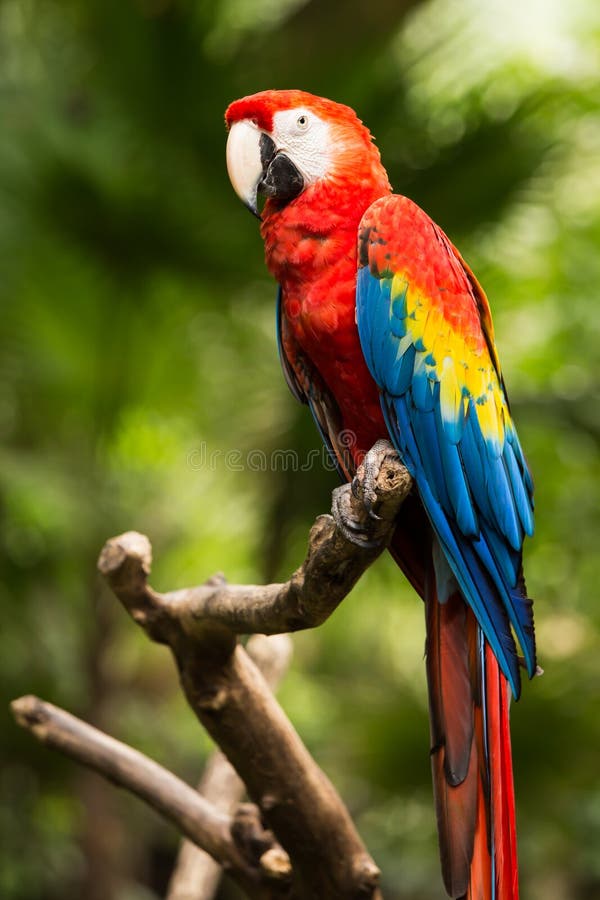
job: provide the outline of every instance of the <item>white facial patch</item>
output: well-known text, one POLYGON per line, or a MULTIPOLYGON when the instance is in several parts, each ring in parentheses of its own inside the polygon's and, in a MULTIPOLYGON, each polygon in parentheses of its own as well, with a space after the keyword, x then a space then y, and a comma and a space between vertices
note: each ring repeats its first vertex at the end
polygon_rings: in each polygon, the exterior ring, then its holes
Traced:
MULTIPOLYGON (((272 137, 278 151, 284 152, 299 170, 308 185, 326 176, 331 170, 331 155, 332 141, 329 125, 309 110, 304 108, 297 108, 292 110, 284 110, 276 113, 273 117, 272 137)), ((339 152, 339 146, 335 149, 339 152)))

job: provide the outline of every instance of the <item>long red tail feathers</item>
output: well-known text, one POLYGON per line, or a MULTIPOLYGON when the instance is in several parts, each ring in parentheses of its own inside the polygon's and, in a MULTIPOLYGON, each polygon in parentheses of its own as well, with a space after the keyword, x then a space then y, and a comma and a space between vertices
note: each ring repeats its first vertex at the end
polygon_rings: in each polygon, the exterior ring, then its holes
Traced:
POLYGON ((491 792, 491 812, 493 831, 493 843, 496 853, 495 865, 497 890, 496 895, 497 900, 518 900, 518 877, 513 776, 509 721, 510 689, 488 644, 485 643, 485 656, 488 721, 487 725, 491 792))
POLYGON ((456 590, 440 604, 432 570, 425 589, 427 633, 427 671, 430 703, 431 759, 443 878, 448 895, 456 900, 518 900, 518 885, 514 798, 509 723, 509 687, 489 646, 482 635, 473 613, 456 590))

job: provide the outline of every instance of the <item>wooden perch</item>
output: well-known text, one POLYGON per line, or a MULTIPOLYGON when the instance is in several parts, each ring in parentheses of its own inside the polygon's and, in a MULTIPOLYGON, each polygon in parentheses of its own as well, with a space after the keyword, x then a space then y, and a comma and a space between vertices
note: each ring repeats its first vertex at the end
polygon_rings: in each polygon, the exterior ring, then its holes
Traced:
MULTIPOLYGON (((221 877, 222 869, 218 861, 206 851, 186 838, 181 844, 176 863, 169 882, 166 900, 212 900, 217 890, 221 877)), ((243 797, 245 790, 243 783, 231 765, 220 751, 215 751, 208 761, 197 789, 198 793, 222 812, 233 813, 243 797)))
MULTIPOLYGON (((211 900, 216 893, 223 868, 211 855, 187 839, 182 841, 177 860, 169 884, 166 900, 211 900)), ((245 794, 245 786, 222 752, 218 750, 209 757, 197 789, 200 794, 221 812, 232 815, 245 794)), ((272 690, 276 688, 288 667, 292 652, 292 643, 288 635, 282 634, 273 636, 255 635, 250 638, 246 647, 248 653, 259 669, 272 690)), ((288 855, 280 853, 278 865, 289 873, 290 865, 288 855)))
POLYGON ((333 786, 308 753, 255 664, 236 638, 240 634, 275 634, 318 625, 329 616, 391 539, 398 509, 411 488, 411 477, 397 459, 383 453, 375 470, 360 467, 352 491, 348 484, 334 491, 334 510, 344 512, 340 528, 331 516, 320 516, 311 529, 307 556, 287 583, 262 586, 229 585, 219 576, 198 587, 162 594, 148 586, 152 550, 148 538, 132 531, 106 542, 97 566, 125 608, 152 640, 170 645, 189 704, 244 783, 254 804, 243 804, 232 819, 190 788, 132 750, 102 735, 100 742, 82 722, 76 739, 65 740, 64 733, 73 734, 73 718, 34 699, 22 698, 13 709, 19 721, 43 740, 66 752, 141 796, 179 826, 183 833, 225 867, 252 898, 352 900, 380 898, 378 869, 364 847, 347 810, 333 786), (138 782, 121 763, 129 753, 140 759, 140 772, 161 772, 172 781, 175 810, 162 790, 152 791, 152 777, 138 782), (369 538, 360 545, 348 538, 350 526, 369 538), (101 763, 97 753, 81 753, 81 746, 105 747, 101 763))
POLYGON ((330 515, 319 516, 311 529, 307 557, 287 583, 260 586, 228 584, 220 575, 199 586, 162 594, 155 592, 146 583, 152 560, 150 543, 145 536, 130 532, 107 541, 97 564, 113 590, 135 620, 153 640, 173 645, 184 632, 190 639, 195 631, 202 642, 211 646, 211 652, 231 652, 237 634, 274 634, 314 627, 325 621, 350 591, 358 579, 380 554, 392 536, 394 517, 413 484, 409 474, 396 458, 382 464, 375 486, 377 521, 371 518, 364 506, 359 488, 356 497, 348 484, 336 489, 334 495, 343 497, 355 522, 369 531, 377 546, 361 547, 347 539, 338 528, 330 515))
MULTIPOLYGON (((233 818, 221 812, 191 787, 145 755, 118 741, 63 710, 34 696, 28 695, 12 701, 11 708, 17 723, 28 730, 42 743, 93 769, 105 778, 137 795, 169 820, 187 837, 210 853, 235 878, 251 897, 262 898, 281 896, 278 892, 267 892, 258 885, 264 874, 279 879, 279 869, 268 872, 269 858, 252 862, 242 841, 235 842, 239 831, 233 818)), ((268 851, 284 852, 275 846, 271 835, 263 830, 256 812, 252 825, 256 835, 262 838, 261 856, 268 851)), ((246 835, 250 834, 251 808, 246 809, 246 835)))
POLYGON ((377 520, 370 518, 362 498, 360 473, 354 494, 348 484, 337 490, 337 506, 340 492, 354 521, 379 542, 377 546, 358 546, 346 538, 331 516, 320 516, 311 530, 307 558, 286 584, 263 586, 230 586, 220 578, 195 588, 160 595, 146 584, 151 564, 151 545, 146 537, 131 531, 106 543, 98 567, 129 613, 153 640, 169 644, 174 655, 188 703, 239 774, 292 863, 294 897, 354 898, 378 896, 379 871, 362 844, 347 810, 327 778, 312 759, 258 671, 235 637, 240 633, 275 633, 320 624, 337 606, 390 539, 397 510, 411 487, 411 478, 396 458, 384 460, 374 484, 377 520))

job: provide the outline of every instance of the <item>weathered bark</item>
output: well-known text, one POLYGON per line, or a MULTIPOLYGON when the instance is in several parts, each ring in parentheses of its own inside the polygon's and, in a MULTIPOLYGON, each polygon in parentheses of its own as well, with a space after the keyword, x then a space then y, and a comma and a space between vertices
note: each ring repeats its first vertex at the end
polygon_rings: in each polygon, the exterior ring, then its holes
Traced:
MULTIPOLYGON (((212 900, 217 890, 223 869, 214 858, 189 840, 183 840, 169 884, 166 900, 212 900)), ((245 794, 245 786, 223 753, 217 750, 209 758, 198 786, 198 792, 221 812, 232 815, 245 794)), ((272 636, 254 635, 248 642, 246 649, 272 690, 276 689, 288 666, 292 651, 292 645, 289 635, 272 636)), ((279 867, 289 876, 290 865, 288 856, 274 849, 272 853, 279 853, 279 867)))
POLYGON ((187 640, 209 646, 212 652, 227 653, 232 651, 236 635, 254 633, 273 634, 294 631, 319 625, 328 618, 368 567, 380 554, 391 538, 395 516, 412 483, 406 470, 398 461, 388 460, 381 468, 375 488, 378 500, 376 521, 370 517, 363 504, 360 492, 355 497, 348 484, 336 490, 356 523, 369 530, 369 535, 377 546, 361 547, 347 539, 328 515, 319 516, 311 529, 307 557, 287 583, 264 585, 230 585, 220 575, 199 586, 162 594, 151 589, 146 582, 151 563, 151 549, 148 539, 133 531, 106 542, 98 566, 114 591, 137 623, 141 625, 152 639, 173 646, 184 634, 187 640))
POLYGON ((315 626, 327 618, 391 539, 398 509, 411 487, 411 478, 401 464, 384 453, 375 474, 360 468, 352 491, 348 484, 334 492, 334 507, 343 513, 344 526, 338 527, 331 516, 320 516, 311 529, 306 560, 285 584, 258 586, 228 585, 221 575, 196 588, 161 594, 147 585, 152 551, 147 538, 132 531, 106 542, 98 567, 125 608, 152 640, 169 645, 180 674, 181 683, 190 706, 229 760, 260 810, 260 821, 254 804, 242 804, 233 820, 176 778, 141 755, 84 725, 63 712, 28 697, 14 702, 17 719, 41 739, 102 772, 105 776, 135 792, 181 827, 182 832, 227 868, 252 898, 379 899, 379 871, 363 845, 347 810, 330 782, 311 757, 270 690, 268 684, 237 639, 238 634, 259 632, 269 634, 315 626), (360 545, 347 537, 358 528, 364 540, 360 545), (133 768, 122 761, 136 759, 133 768))
MULTIPOLYGON (((224 868, 230 872, 251 897, 269 898, 277 895, 261 889, 259 882, 266 865, 246 857, 243 849, 234 838, 236 827, 235 820, 219 811, 196 791, 164 768, 139 752, 107 735, 59 708, 30 695, 14 700, 10 706, 18 724, 27 729, 44 744, 58 750, 97 772, 118 786, 125 788, 142 799, 172 823, 193 842, 205 848, 224 868)), ((264 851, 274 849, 272 837, 262 830, 255 813, 253 827, 267 837, 264 851)))

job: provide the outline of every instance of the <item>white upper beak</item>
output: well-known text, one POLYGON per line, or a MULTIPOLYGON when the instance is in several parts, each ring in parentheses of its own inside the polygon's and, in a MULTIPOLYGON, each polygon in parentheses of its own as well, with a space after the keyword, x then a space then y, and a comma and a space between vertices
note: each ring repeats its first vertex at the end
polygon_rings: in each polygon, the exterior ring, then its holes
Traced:
POLYGON ((254 214, 258 216, 257 207, 257 188, 263 174, 260 149, 260 142, 261 132, 258 127, 248 120, 243 120, 232 124, 228 137, 226 151, 226 161, 228 174, 233 188, 242 201, 254 214))

